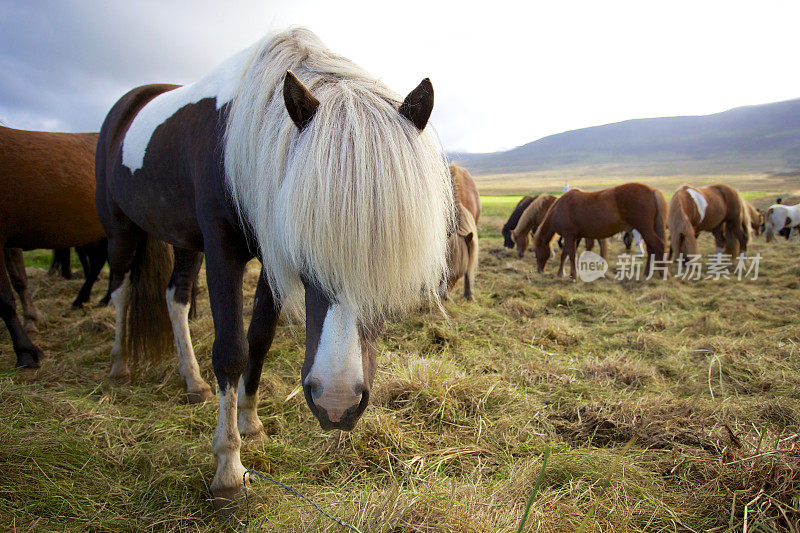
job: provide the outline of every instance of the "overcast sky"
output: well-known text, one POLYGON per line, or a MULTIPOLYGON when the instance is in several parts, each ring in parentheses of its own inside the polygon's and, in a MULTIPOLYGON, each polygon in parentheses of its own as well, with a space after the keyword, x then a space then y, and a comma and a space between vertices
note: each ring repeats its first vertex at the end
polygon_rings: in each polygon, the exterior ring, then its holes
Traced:
POLYGON ((553 133, 633 118, 712 113, 735 107, 800 97, 798 26, 800 2, 673 1, 520 1, 484 0, 478 3, 405 0, 399 2, 324 0, 254 1, 112 0, 60 2, 0 0, 0 121, 11 127, 60 131, 97 131, 112 103, 133 86, 154 82, 191 83, 225 58, 274 30, 297 24, 311 28, 333 50, 356 61, 402 95, 430 76, 437 97, 432 121, 447 151, 493 151, 514 147, 553 133))

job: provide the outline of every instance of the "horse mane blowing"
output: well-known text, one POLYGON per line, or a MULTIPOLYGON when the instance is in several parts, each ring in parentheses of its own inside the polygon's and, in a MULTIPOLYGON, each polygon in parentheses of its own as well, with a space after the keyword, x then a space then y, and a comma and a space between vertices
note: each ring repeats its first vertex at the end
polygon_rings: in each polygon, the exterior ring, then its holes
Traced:
POLYGON ((254 56, 237 89, 227 119, 224 145, 226 178, 229 192, 242 220, 253 230, 271 288, 292 315, 302 312, 302 299, 295 298, 303 287, 298 273, 314 279, 328 293, 363 317, 376 317, 418 303, 421 290, 434 299, 441 276, 446 270, 447 232, 454 227, 454 202, 450 176, 439 148, 427 131, 420 132, 412 123, 397 116, 401 98, 349 60, 331 52, 307 29, 295 29, 267 38, 255 46, 254 56), (300 130, 287 116, 281 88, 286 72, 291 70, 320 103, 311 121, 300 130))

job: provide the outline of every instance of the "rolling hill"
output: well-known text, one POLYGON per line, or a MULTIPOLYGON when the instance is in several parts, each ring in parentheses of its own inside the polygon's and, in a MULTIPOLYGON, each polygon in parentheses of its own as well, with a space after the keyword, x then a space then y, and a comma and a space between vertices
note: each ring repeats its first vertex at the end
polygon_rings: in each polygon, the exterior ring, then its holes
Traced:
POLYGON ((789 173, 800 172, 800 99, 738 108, 710 115, 639 119, 569 131, 543 138, 507 151, 481 154, 465 153, 449 153, 451 159, 465 165, 476 175, 528 172, 578 167, 611 165, 623 173, 627 169, 638 174, 692 173, 701 174, 740 171, 744 172, 789 173))

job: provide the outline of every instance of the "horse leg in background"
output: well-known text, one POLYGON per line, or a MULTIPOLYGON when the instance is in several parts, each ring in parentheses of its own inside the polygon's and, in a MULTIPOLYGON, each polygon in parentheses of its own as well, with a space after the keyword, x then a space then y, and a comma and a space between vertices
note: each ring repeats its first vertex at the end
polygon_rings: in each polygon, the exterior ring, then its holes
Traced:
POLYGON ((84 278, 88 278, 91 267, 91 261, 86 246, 78 246, 80 247, 75 247, 76 253, 81 264, 84 275, 84 278))
POLYGON ((749 238, 748 234, 740 220, 738 221, 726 222, 724 225, 724 230, 726 250, 730 253, 732 257, 737 256, 741 258, 746 256, 748 242, 749 238))
POLYGON ((53 254, 51 264, 48 270, 48 275, 54 275, 60 271, 61 275, 64 279, 72 279, 72 274, 70 262, 70 248, 53 249, 53 254))
POLYGON ((189 306, 193 286, 201 265, 203 257, 202 253, 174 247, 174 268, 166 292, 166 301, 173 332, 174 340, 179 362, 179 373, 185 385, 189 403, 200 403, 213 397, 213 392, 211 388, 201 375, 194 353, 188 324, 189 306))
POLYGON ((560 256, 560 261, 558 270, 557 275, 558 279, 563 277, 563 268, 565 260, 567 256, 567 250, 566 248, 562 248, 560 256))
POLYGON ((248 342, 244 335, 243 316, 243 278, 248 258, 240 250, 247 250, 247 243, 234 243, 218 229, 218 236, 210 232, 205 236, 207 283, 215 331, 215 337, 212 350, 212 362, 219 389, 219 404, 218 421, 212 442, 213 452, 218 466, 211 487, 215 507, 219 510, 228 508, 242 492, 242 484, 246 471, 240 459, 241 438, 238 429, 238 384, 248 361, 248 342))
MULTIPOLYGON (((85 280, 75 300, 71 306, 73 310, 80 308, 90 300, 92 288, 98 277, 107 259, 107 239, 101 239, 101 241, 75 248, 80 258, 82 255, 88 268, 85 272, 85 280)), ((110 293, 105 296, 110 298, 110 293)))
POLYGON ((654 256, 660 261, 662 261, 664 257, 664 244, 652 227, 644 227, 640 229, 638 227, 637 229, 645 243, 647 255, 645 270, 646 273, 650 274, 651 264, 654 256))
POLYGON ((564 249, 569 256, 570 264, 570 279, 574 281, 577 280, 576 257, 577 244, 578 240, 575 236, 571 235, 565 236, 565 245, 564 249))
POLYGON ((41 320, 41 315, 37 310, 32 300, 28 287, 28 282, 24 262, 23 251, 19 248, 5 248, 4 251, 7 269, 13 287, 20 297, 23 311, 23 327, 26 332, 30 333, 38 331, 36 323, 41 320))
POLYGON ((622 233, 622 239, 627 253, 630 254, 633 241, 633 236, 631 232, 627 230, 622 233))
POLYGON ((275 305, 272 294, 262 268, 257 285, 254 301, 252 316, 247 335, 249 354, 246 366, 238 385, 238 431, 244 437, 258 437, 264 435, 263 426, 257 414, 258 391, 264 358, 270 347, 273 340, 280 311, 275 305))
MULTIPOLYGON (((592 251, 594 247, 595 243, 594 239, 584 238, 585 246, 586 251, 592 251)), ((580 240, 578 240, 578 248, 579 246, 580 240)))
POLYGON ((608 259, 608 239, 599 239, 600 253, 601 257, 605 258, 603 259, 608 259))
POLYGON ((732 254, 733 252, 726 248, 726 239, 723 228, 724 227, 720 226, 711 231, 714 238, 716 249, 715 253, 718 261, 722 253, 726 251, 732 254))
POLYGON ((6 254, 2 253, 0 257, 0 315, 8 328, 17 360, 16 366, 28 368, 38 368, 43 355, 40 349, 33 344, 26 334, 18 318, 11 284, 6 265, 6 254))

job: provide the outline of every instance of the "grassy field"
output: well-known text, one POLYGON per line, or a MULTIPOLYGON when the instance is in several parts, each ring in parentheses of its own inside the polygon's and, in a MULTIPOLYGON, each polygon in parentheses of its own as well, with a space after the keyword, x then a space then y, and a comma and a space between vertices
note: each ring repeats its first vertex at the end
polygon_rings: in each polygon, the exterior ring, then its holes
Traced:
MULTIPOLYGON (((353 433, 322 432, 306 406, 298 383, 305 342, 303 328, 280 327, 264 371, 259 412, 269 435, 267 441, 245 443, 243 463, 290 485, 361 531, 515 532, 548 450, 550 455, 524 530, 541 532, 704 531, 800 531, 800 271, 798 242, 766 244, 758 237, 750 250, 762 255, 758 280, 620 282, 608 279, 587 284, 555 279, 552 263, 544 275, 537 275, 530 256, 520 260, 502 245, 498 230, 518 196, 483 197, 481 255, 475 303, 464 302, 458 285, 446 307, 449 319, 427 308, 386 326, 372 404, 353 433)), ((106 378, 114 325, 112 309, 67 310, 82 281, 49 278, 41 268, 29 268, 34 298, 46 318, 33 338, 47 354, 41 370, 17 372, 7 331, 0 331, 0 519, 6 530, 126 531, 133 530, 206 531, 252 531, 346 531, 300 500, 268 482, 254 482, 248 509, 226 520, 215 517, 207 500, 212 473, 211 440, 217 417, 216 404, 188 405, 183 398, 174 358, 147 369, 129 383, 113 383, 106 378)), ((210 354, 214 334, 205 290, 201 292, 199 316, 191 325, 196 352, 206 379, 213 383, 210 354)), ((254 262, 248 272, 246 301, 251 303, 258 271, 254 262)), ((752 191, 768 204, 774 189, 752 191)), ((105 276, 94 290, 94 302, 105 291, 105 276)), ((714 249, 707 235, 701 241, 706 254, 714 249)), ((621 242, 613 241, 612 256, 622 252, 621 242)))

